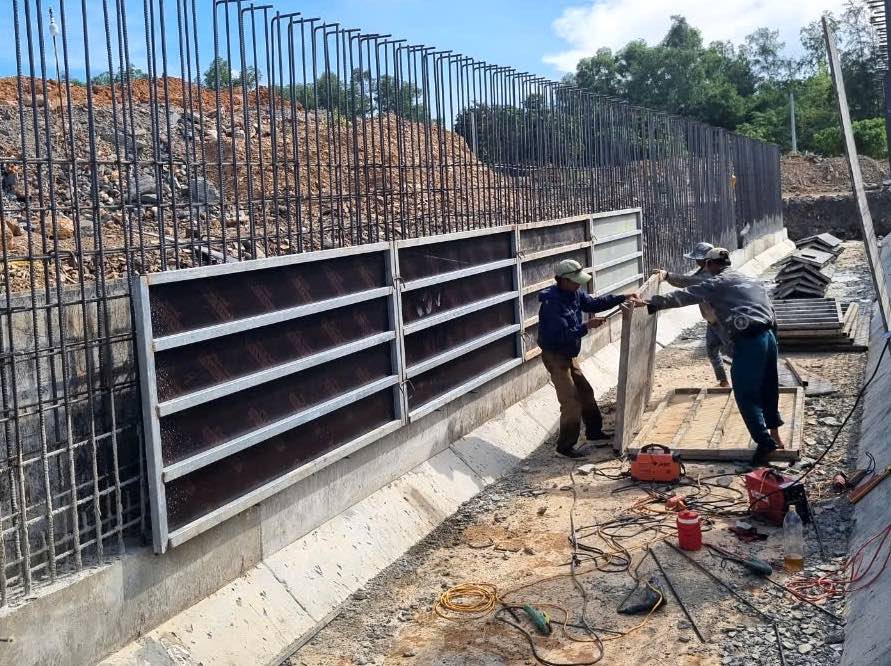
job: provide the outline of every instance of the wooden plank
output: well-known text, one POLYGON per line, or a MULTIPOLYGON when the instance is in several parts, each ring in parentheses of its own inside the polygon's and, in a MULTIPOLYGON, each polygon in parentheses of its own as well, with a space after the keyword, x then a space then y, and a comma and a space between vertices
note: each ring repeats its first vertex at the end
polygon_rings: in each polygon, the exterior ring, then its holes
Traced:
POLYGON ((854 348, 859 351, 865 351, 868 349, 871 327, 871 312, 869 308, 862 308, 858 315, 858 322, 853 330, 854 348))
POLYGON ((797 338, 844 339, 846 336, 841 328, 824 329, 820 328, 798 328, 794 329, 780 329, 778 332, 778 339, 783 340, 787 338, 797 338))
POLYGON ((788 449, 796 452, 796 460, 801 451, 803 429, 805 416, 805 395, 803 389, 797 389, 795 395, 795 407, 793 412, 792 435, 791 440, 785 443, 788 449))
POLYGON ((667 397, 662 400, 654 411, 650 413, 650 415, 644 426, 636 437, 636 440, 645 441, 649 434, 657 424, 662 414, 669 405, 670 399, 667 397))
MULTIPOLYGON (((656 333, 658 314, 650 315, 645 308, 634 308, 622 307, 622 328, 616 406, 616 421, 613 447, 618 452, 624 452, 633 439, 633 434, 649 401, 652 388, 656 346, 656 333)), ((640 288, 639 293, 644 300, 658 294, 660 282, 658 276, 654 275, 640 288)))
POLYGON ((781 332, 800 330, 804 330, 820 332, 834 332, 842 333, 842 326, 839 322, 831 321, 812 320, 806 322, 798 321, 787 323, 778 322, 777 329, 781 332))
POLYGON ((785 364, 798 382, 802 387, 808 387, 808 382, 806 378, 800 370, 794 363, 791 359, 785 358, 783 360, 785 364))
POLYGON ((860 218, 860 225, 876 296, 879 306, 885 333, 891 328, 891 299, 888 288, 887 277, 884 273, 871 214, 866 196, 860 164, 854 137, 846 93, 842 68, 834 33, 825 16, 823 22, 824 36, 827 48, 830 73, 835 89, 850 176, 860 218))
POLYGON ((858 302, 853 302, 848 307, 845 314, 843 329, 846 335, 850 336, 859 319, 859 311, 860 307, 858 302))
POLYGON ((703 388, 698 393, 694 403, 688 411, 670 446, 674 448, 682 441, 692 425, 707 395, 707 389, 703 388))
POLYGON ((795 380, 805 390, 805 396, 818 396, 827 395, 836 392, 836 389, 832 383, 823 378, 808 372, 803 371, 799 366, 790 359, 784 357, 783 361, 789 372, 795 380))
POLYGON ((724 405, 711 437, 709 438, 708 449, 718 449, 720 444, 728 418, 736 406, 731 392, 727 392, 726 399, 724 405))
MULTIPOLYGON (((684 389, 670 391, 640 435, 632 441, 631 448, 637 449, 646 444, 661 444, 669 447, 687 460, 748 460, 753 454, 755 448, 730 389, 684 389)), ((800 387, 788 388, 780 387, 780 410, 787 422, 779 430, 787 448, 779 450, 771 457, 775 460, 796 460, 800 454, 804 416, 804 390, 800 387)))

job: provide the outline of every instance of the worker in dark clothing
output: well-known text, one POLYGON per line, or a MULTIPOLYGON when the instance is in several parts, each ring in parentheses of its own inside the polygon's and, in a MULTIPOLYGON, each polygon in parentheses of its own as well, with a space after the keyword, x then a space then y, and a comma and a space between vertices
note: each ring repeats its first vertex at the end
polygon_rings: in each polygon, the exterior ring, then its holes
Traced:
POLYGON ((752 466, 761 466, 767 463, 769 454, 782 445, 778 430, 783 423, 778 409, 777 342, 774 334, 775 314, 767 291, 760 281, 730 268, 729 252, 722 248, 714 248, 706 254, 704 268, 713 277, 699 283, 663 296, 653 296, 648 303, 635 303, 647 306, 650 313, 665 309, 682 307, 705 302, 711 305, 718 320, 733 341, 734 351, 731 373, 737 406, 751 436, 757 445, 752 461, 752 466))
POLYGON ((538 339, 542 360, 555 387, 561 411, 559 435, 556 446, 558 453, 571 458, 577 458, 583 455, 574 449, 580 433, 580 420, 584 420, 587 440, 608 440, 610 436, 602 431, 602 417, 591 386, 580 369, 577 359, 580 352, 582 339, 590 330, 602 325, 605 319, 594 317, 584 321, 581 313, 593 313, 608 310, 630 299, 637 299, 636 295, 611 295, 592 297, 580 288, 593 278, 575 260, 563 260, 556 267, 556 284, 542 291, 539 296, 540 305, 539 314, 538 339))
MULTIPOLYGON (((715 315, 714 309, 707 303, 703 302, 699 306, 703 318, 707 323, 706 336, 705 340, 707 356, 712 366, 716 379, 721 387, 729 387, 728 375, 724 366, 723 354, 732 357, 732 342, 715 315)), ((715 246, 706 242, 699 242, 692 251, 684 254, 685 258, 694 260, 699 268, 697 272, 691 275, 687 275, 660 270, 653 271, 670 285, 679 288, 684 288, 711 278, 712 274, 704 269, 705 255, 715 246)))

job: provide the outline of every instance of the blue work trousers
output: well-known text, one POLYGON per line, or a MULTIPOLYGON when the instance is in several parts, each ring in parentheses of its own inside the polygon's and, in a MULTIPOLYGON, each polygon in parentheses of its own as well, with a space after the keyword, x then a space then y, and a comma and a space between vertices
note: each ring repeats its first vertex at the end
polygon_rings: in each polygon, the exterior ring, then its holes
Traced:
POLYGON ((741 336, 734 339, 734 354, 731 369, 733 388, 737 406, 751 436, 760 450, 770 453, 778 446, 769 433, 769 429, 777 428, 783 424, 778 407, 779 398, 777 366, 778 354, 776 339, 771 329, 751 336, 741 336))

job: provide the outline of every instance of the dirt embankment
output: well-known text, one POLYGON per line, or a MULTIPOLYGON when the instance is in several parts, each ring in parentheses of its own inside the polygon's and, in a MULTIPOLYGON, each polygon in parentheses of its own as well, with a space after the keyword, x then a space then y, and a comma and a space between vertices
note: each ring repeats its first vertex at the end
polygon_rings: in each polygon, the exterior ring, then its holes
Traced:
MULTIPOLYGON (((789 154, 781 158, 782 193, 784 198, 806 197, 815 197, 834 194, 851 194, 851 183, 846 157, 832 157, 828 158, 811 154, 789 154)), ((865 156, 860 156, 860 164, 866 188, 878 188, 889 175, 888 161, 881 161, 865 156)))

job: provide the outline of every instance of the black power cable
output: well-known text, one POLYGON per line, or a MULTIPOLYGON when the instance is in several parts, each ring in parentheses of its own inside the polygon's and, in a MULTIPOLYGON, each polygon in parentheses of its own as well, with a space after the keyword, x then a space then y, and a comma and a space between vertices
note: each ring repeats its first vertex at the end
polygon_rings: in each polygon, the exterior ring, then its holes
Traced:
MULTIPOLYGON (((855 412, 866 390, 874 380, 877 375, 886 354, 891 348, 891 339, 887 339, 874 369, 870 377, 867 381, 861 388, 856 396, 854 404, 847 414, 830 442, 822 452, 816 459, 810 468, 806 470, 793 481, 794 484, 800 483, 816 469, 825 457, 835 445, 845 427, 855 412)), ((783 488, 778 488, 760 497, 756 498, 750 501, 748 506, 749 510, 757 503, 763 502, 769 497, 779 492, 783 492, 783 488)))

